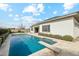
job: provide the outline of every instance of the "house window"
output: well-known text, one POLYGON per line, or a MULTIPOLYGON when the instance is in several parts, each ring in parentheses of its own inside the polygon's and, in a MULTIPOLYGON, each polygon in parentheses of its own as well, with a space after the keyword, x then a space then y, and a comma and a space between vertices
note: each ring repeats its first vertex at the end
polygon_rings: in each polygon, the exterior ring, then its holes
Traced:
POLYGON ((42 31, 45 32, 50 32, 50 25, 43 25, 42 27, 42 31))

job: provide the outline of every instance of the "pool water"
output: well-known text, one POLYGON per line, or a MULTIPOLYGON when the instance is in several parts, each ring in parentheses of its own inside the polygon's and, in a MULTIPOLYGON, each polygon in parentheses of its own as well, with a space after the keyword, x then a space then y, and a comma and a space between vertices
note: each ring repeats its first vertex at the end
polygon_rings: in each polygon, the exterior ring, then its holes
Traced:
POLYGON ((37 42, 41 39, 39 38, 34 36, 28 35, 15 35, 17 36, 12 36, 10 39, 10 45, 9 52, 9 56, 26 56, 31 54, 35 52, 44 48, 46 47, 42 45, 37 42))
POLYGON ((15 36, 10 37, 10 45, 9 52, 9 56, 26 56, 38 51, 46 47, 44 46, 39 43, 37 42, 39 42, 41 38, 29 35, 17 35, 15 36))

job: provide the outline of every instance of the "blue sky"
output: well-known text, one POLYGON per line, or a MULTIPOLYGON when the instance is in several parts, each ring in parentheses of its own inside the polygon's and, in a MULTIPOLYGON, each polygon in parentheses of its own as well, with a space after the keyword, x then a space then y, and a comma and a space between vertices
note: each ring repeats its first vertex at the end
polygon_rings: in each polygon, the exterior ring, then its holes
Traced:
POLYGON ((59 16, 74 12, 79 11, 79 4, 78 3, 74 4, 76 3, 43 3, 45 4, 39 3, 40 4, 33 3, 35 4, 29 3, 12 3, 6 4, 0 3, 0 27, 18 27, 22 24, 27 28, 29 28, 31 25, 36 23, 47 19, 52 17, 59 16))

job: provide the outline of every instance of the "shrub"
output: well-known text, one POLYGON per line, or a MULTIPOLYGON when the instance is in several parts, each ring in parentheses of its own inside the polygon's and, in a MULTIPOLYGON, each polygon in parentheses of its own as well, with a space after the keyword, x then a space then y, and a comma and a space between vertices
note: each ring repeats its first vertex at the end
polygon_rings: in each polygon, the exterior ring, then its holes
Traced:
POLYGON ((62 37, 62 40, 71 41, 73 40, 73 37, 69 35, 66 35, 62 37))
POLYGON ((52 35, 52 38, 61 39, 62 39, 62 36, 60 35, 52 35))
POLYGON ((62 36, 61 35, 57 35, 47 34, 39 33, 39 35, 45 36, 58 39, 62 39, 62 36))
POLYGON ((59 39, 67 41, 72 41, 73 39, 73 37, 69 35, 62 36, 60 35, 55 35, 49 34, 39 33, 39 35, 40 35, 53 38, 59 39))
POLYGON ((0 43, 2 44, 5 40, 9 34, 10 32, 10 30, 8 29, 0 29, 0 39, 1 37, 0 43))
POLYGON ((10 31, 7 29, 0 29, 0 35, 2 35, 10 31))

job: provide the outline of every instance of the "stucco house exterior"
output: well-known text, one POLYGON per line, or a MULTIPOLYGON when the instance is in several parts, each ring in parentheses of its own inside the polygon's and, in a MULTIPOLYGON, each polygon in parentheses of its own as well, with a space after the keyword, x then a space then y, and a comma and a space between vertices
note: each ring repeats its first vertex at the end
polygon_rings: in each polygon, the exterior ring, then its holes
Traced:
POLYGON ((68 15, 54 17, 41 22, 35 24, 30 27, 30 32, 33 33, 40 33, 49 34, 62 35, 62 36, 65 35, 70 35, 75 38, 77 38, 79 35, 79 12, 73 12, 75 13, 67 14, 68 15))

